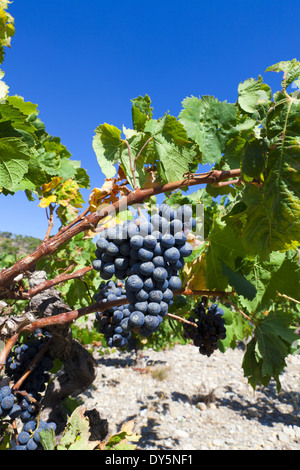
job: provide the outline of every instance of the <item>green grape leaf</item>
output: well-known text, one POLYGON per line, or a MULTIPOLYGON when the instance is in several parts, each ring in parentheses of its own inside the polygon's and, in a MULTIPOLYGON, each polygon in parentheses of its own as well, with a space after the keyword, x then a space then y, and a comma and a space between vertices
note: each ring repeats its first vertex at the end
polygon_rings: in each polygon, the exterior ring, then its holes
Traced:
POLYGON ((267 153, 268 147, 263 139, 253 139, 246 142, 244 146, 242 154, 241 171, 242 175, 244 179, 250 181, 254 178, 259 178, 264 169, 267 157, 267 153))
POLYGON ((83 188, 90 188, 90 180, 89 176, 87 172, 84 168, 78 167, 77 169, 76 167, 75 179, 79 186, 83 188))
POLYGON ((222 267, 222 271, 225 276, 227 276, 229 284, 233 287, 236 293, 251 301, 255 298, 257 291, 253 284, 248 280, 240 273, 231 269, 230 267, 223 263, 222 267))
POLYGON ((272 96, 271 90, 269 86, 263 83, 263 79, 260 75, 257 80, 252 78, 248 79, 244 82, 239 84, 238 89, 238 103, 242 110, 248 113, 254 113, 257 109, 258 104, 263 102, 267 103, 271 100, 272 96))
POLYGON ((58 137, 54 137, 48 136, 48 140, 43 141, 43 147, 45 148, 46 152, 52 153, 53 152, 57 155, 58 155, 62 158, 70 158, 71 154, 67 149, 61 142, 60 138, 58 137))
POLYGON ((218 344, 219 349, 223 352, 228 348, 234 349, 239 341, 241 341, 250 333, 250 329, 248 324, 243 317, 243 316, 233 312, 233 311, 226 306, 222 305, 224 312, 223 318, 225 322, 226 332, 226 337, 224 340, 220 340, 218 344))
POLYGON ((298 79, 293 82, 293 83, 295 87, 296 88, 300 89, 300 79, 298 79))
POLYGON ((44 168, 41 163, 42 161, 39 154, 37 154, 34 150, 28 163, 28 170, 20 182, 15 189, 18 190, 26 190, 24 189, 34 190, 42 185, 48 180, 47 169, 44 168))
POLYGON ((92 450, 100 443, 97 441, 90 441, 90 432, 89 430, 90 426, 88 418, 84 415, 85 408, 81 406, 75 409, 71 415, 64 430, 63 435, 57 447, 57 450, 92 450))
POLYGON ((236 235, 232 227, 224 222, 217 219, 213 223, 212 227, 209 233, 209 245, 206 256, 206 270, 207 288, 209 289, 224 290, 228 284, 228 278, 223 271, 223 266, 224 262, 231 270, 235 270, 235 259, 238 257, 243 257, 246 252, 242 238, 237 236, 236 235))
POLYGON ((41 167, 44 171, 47 174, 51 176, 57 176, 59 172, 60 164, 60 159, 56 154, 55 152, 46 152, 44 151, 40 153, 39 160, 39 162, 41 167))
POLYGON ((9 0, 2 0, 0 4, 0 63, 2 63, 4 59, 4 47, 10 47, 11 42, 11 38, 14 36, 15 32, 14 23, 14 19, 11 14, 4 10, 8 9, 9 0))
POLYGON ((271 66, 266 69, 266 72, 270 71, 277 72, 283 72, 284 74, 283 80, 282 80, 281 84, 283 89, 285 89, 293 82, 300 77, 300 63, 297 59, 293 59, 289 61, 282 61, 271 66))
POLYGON ((216 165, 216 169, 227 170, 238 168, 240 168, 241 164, 241 159, 246 141, 244 138, 237 134, 236 136, 228 140, 225 144, 224 152, 219 164, 216 165))
POLYGON ((0 124, 5 123, 10 123, 13 129, 21 133, 22 132, 28 134, 32 139, 36 139, 36 129, 31 123, 27 121, 27 115, 23 114, 20 110, 9 104, 3 103, 0 106, 0 124))
POLYGON ((183 108, 179 116, 179 120, 185 127, 188 137, 197 143, 202 154, 202 164, 208 163, 212 164, 220 161, 227 140, 233 137, 239 131, 236 129, 237 119, 237 109, 235 105, 224 102, 220 102, 215 98, 211 96, 204 96, 200 99, 194 97, 187 98, 182 102, 183 108))
POLYGON ((267 120, 267 136, 270 142, 268 157, 265 172, 265 179, 260 187, 249 185, 243 190, 243 201, 248 206, 244 214, 247 218, 243 233, 247 244, 254 254, 264 255, 272 251, 293 249, 300 244, 300 194, 299 190, 300 184, 299 162, 300 128, 300 100, 292 99, 280 103, 270 111, 267 120))
POLYGON ((123 128, 126 140, 121 139, 121 130, 108 124, 104 124, 97 127, 93 142, 93 147, 102 170, 107 178, 111 178, 116 175, 115 163, 120 163, 130 184, 134 187, 134 181, 132 168, 135 168, 136 185, 142 187, 149 182, 149 176, 145 171, 145 165, 156 164, 157 170, 155 174, 156 181, 174 181, 182 179, 184 173, 196 170, 198 163, 195 144, 189 140, 183 125, 174 117, 167 114, 162 118, 157 120, 151 119, 152 113, 150 98, 146 94, 145 98, 140 97, 133 100, 133 113, 134 129, 123 128), (129 156, 128 145, 131 151, 129 156))
POLYGON ((65 180, 71 178, 77 182, 80 187, 85 188, 89 188, 90 184, 90 180, 86 170, 81 167, 81 161, 71 160, 68 156, 64 157, 65 153, 64 151, 61 155, 60 167, 57 176, 61 176, 65 180))
POLYGON ((255 287, 257 292, 256 296, 253 300, 240 297, 240 301, 243 306, 247 308, 249 312, 259 311, 267 307, 272 299, 276 298, 277 292, 288 296, 300 301, 300 267, 296 257, 295 258, 288 258, 285 253, 273 252, 270 255, 268 260, 263 261, 255 260, 249 274, 245 276, 255 287))
POLYGON ((28 168, 28 164, 30 157, 30 152, 26 144, 19 138, 2 138, 0 141, 0 188, 2 188, 13 191, 16 186, 22 179, 28 168))
POLYGON ((242 366, 245 374, 251 386, 255 389, 257 385, 262 384, 267 387, 272 377, 276 382, 278 391, 280 391, 281 386, 279 377, 286 365, 285 359, 290 352, 293 343, 298 337, 290 326, 291 319, 285 312, 277 311, 276 314, 272 312, 257 324, 254 332, 254 336, 247 346, 247 350, 244 357, 242 366))
POLYGON ((162 180, 170 182, 180 180, 186 172, 191 171, 196 168, 196 150, 191 143, 182 124, 174 117, 167 114, 161 119, 157 120, 152 119, 146 123, 144 131, 150 135, 153 139, 151 143, 155 154, 153 158, 159 161, 159 173, 162 180))
POLYGON ((151 106, 151 100, 149 96, 145 94, 145 97, 140 96, 132 100, 132 114, 133 128, 138 131, 143 131, 145 125, 148 120, 152 118, 152 113, 153 109, 151 106))
POLYGON ((116 170, 115 165, 120 159, 123 146, 124 142, 121 138, 121 130, 112 125, 110 125, 105 123, 98 126, 95 130, 95 135, 93 139, 93 148, 95 152, 97 159, 102 171, 107 178, 113 178, 116 174, 116 170))
POLYGON ((46 429, 42 431, 41 431, 39 435, 40 439, 40 443, 41 443, 44 450, 55 450, 56 441, 55 438, 55 434, 54 430, 46 429))
MULTIPOLYGON (((143 187, 147 179, 147 174, 144 165, 150 163, 154 163, 154 156, 149 143, 146 146, 142 152, 141 151, 143 147, 147 142, 148 138, 146 134, 142 132, 133 131, 130 136, 128 135, 127 139, 130 149, 130 153, 131 157, 132 165, 135 165, 135 173, 136 183, 138 187, 143 187)), ((130 183, 133 188, 134 186, 133 175, 131 170, 130 163, 129 153, 127 145, 124 145, 121 151, 120 156, 120 160, 122 167, 127 179, 130 183)))
POLYGON ((37 109, 38 105, 30 102, 25 102, 23 97, 16 95, 12 96, 8 96, 6 99, 6 102, 13 107, 19 109, 21 113, 22 113, 27 116, 29 116, 33 114, 37 115, 38 114, 38 110, 37 109))
MULTIPOLYGON (((67 304, 75 307, 73 308, 78 308, 83 307, 89 305, 91 300, 89 296, 86 284, 82 281, 78 279, 73 280, 65 283, 63 287, 63 291, 67 304)), ((81 269, 80 265, 78 269, 81 269)))
POLYGON ((58 176, 60 176, 64 179, 62 180, 66 180, 70 178, 75 179, 76 173, 76 169, 73 164, 71 160, 67 158, 62 158, 60 161, 59 171, 58 172, 58 176))

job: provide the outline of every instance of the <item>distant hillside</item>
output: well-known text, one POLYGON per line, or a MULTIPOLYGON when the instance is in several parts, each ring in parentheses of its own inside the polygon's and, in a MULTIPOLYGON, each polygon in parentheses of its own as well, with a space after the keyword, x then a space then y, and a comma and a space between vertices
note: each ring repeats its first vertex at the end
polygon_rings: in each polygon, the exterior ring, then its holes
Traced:
POLYGON ((41 244, 42 240, 31 236, 16 235, 9 232, 0 232, 0 267, 9 265, 15 262, 19 258, 27 255, 34 251, 37 247, 41 244))

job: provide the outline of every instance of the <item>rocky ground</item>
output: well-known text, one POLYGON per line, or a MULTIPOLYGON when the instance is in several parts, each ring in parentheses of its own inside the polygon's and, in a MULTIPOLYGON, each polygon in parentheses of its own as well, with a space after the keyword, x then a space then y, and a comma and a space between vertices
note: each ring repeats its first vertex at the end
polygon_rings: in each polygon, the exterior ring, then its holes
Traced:
POLYGON ((240 347, 223 353, 216 351, 210 358, 200 355, 197 348, 191 345, 177 345, 174 349, 158 352, 149 349, 143 353, 142 363, 136 364, 134 354, 115 352, 98 358, 98 374, 93 386, 81 396, 87 408, 97 408, 101 417, 108 420, 110 433, 118 432, 124 422, 135 419, 135 432, 141 435, 138 447, 145 450, 272 450, 300 450, 300 355, 288 357, 286 369, 281 377, 282 390, 277 394, 275 383, 254 392, 243 375, 241 365, 244 351, 240 347))

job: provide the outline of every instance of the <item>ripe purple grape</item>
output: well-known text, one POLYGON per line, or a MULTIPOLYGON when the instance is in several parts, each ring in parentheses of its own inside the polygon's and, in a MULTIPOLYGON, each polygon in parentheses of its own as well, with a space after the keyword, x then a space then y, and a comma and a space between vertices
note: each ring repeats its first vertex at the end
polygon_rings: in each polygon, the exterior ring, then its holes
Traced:
POLYGON ((17 437, 17 442, 21 445, 26 445, 30 438, 30 436, 29 432, 23 431, 19 433, 17 437))
POLYGON ((136 311, 132 312, 129 318, 129 321, 133 327, 140 327, 144 324, 145 318, 144 314, 140 311, 136 311))

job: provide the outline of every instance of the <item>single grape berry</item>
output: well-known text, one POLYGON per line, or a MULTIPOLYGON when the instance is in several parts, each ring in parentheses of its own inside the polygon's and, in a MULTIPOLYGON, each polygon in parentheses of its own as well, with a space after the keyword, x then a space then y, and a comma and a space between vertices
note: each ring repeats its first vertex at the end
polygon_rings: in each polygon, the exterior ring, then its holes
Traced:
POLYGON ((30 438, 30 436, 29 432, 23 431, 19 433, 17 437, 17 442, 22 445, 26 445, 30 438))
POLYGON ((136 311, 132 312, 129 318, 129 321, 133 327, 140 327, 144 324, 145 318, 144 314, 140 311, 136 311))

